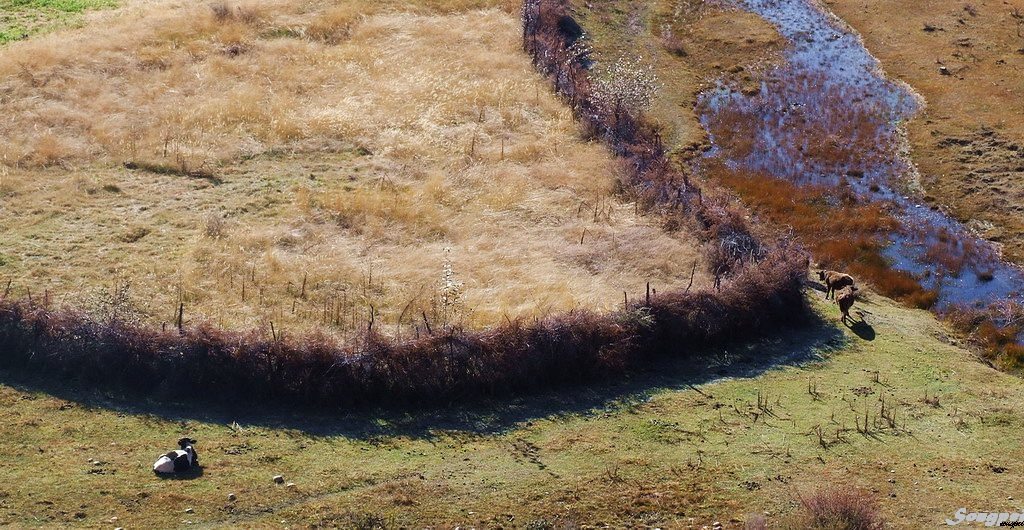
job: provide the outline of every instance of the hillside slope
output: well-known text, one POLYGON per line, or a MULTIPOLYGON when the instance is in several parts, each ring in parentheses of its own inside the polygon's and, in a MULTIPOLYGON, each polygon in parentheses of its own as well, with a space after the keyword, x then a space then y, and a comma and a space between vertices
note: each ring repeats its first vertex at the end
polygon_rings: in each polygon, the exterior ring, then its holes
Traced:
MULTIPOLYGON (((416 411, 360 410, 325 411, 140 402, 47 381, 45 376, 0 372, 0 437, 6 455, 0 493, 0 525, 43 527, 439 527, 536 528, 617 527, 685 528, 720 523, 738 529, 751 514, 765 514, 771 525, 786 524, 800 497, 825 485, 863 488, 877 497, 893 528, 935 527, 959 508, 1020 511, 1020 500, 1006 497, 1024 486, 1021 474, 1024 381, 993 370, 957 344, 928 312, 910 310, 869 293, 857 308, 864 321, 850 329, 835 326, 837 309, 810 292, 822 321, 759 343, 705 352, 703 364, 663 362, 626 378, 519 399, 416 411), (154 459, 184 434, 198 439, 203 472, 177 480, 157 479, 149 469, 154 459)), ((94 264, 127 262, 146 271, 159 322, 178 302, 183 288, 162 283, 169 277, 191 282, 190 312, 203 305, 197 292, 213 290, 206 315, 232 323, 294 317, 294 326, 316 322, 333 285, 316 276, 347 270, 354 292, 376 294, 381 269, 371 269, 375 282, 333 260, 349 258, 344 239, 374 233, 391 249, 404 249, 403 227, 445 226, 446 216, 474 215, 461 235, 494 252, 453 251, 455 272, 493 264, 516 271, 510 283, 541 294, 582 274, 572 267, 561 277, 520 270, 494 256, 530 263, 537 245, 610 282, 644 280, 648 266, 674 273, 689 262, 692 244, 684 234, 666 234, 612 196, 610 162, 603 148, 581 141, 569 114, 516 52, 517 27, 511 15, 494 9, 452 14, 443 8, 420 13, 358 13, 356 31, 344 38, 366 54, 282 29, 308 28, 314 14, 305 11, 268 34, 260 21, 204 19, 211 32, 189 42, 228 73, 238 64, 216 57, 223 38, 237 31, 257 44, 241 58, 258 71, 267 49, 313 50, 325 62, 301 66, 319 76, 335 54, 354 54, 366 77, 345 79, 361 90, 420 66, 423 76, 449 75, 465 96, 485 98, 492 106, 434 106, 434 92, 395 90, 395 98, 326 101, 332 116, 363 133, 365 143, 330 147, 312 135, 313 149, 269 140, 249 156, 217 158, 214 175, 189 174, 173 156, 146 170, 120 168, 119 152, 21 159, 5 168, 20 178, 0 181, 0 212, 34 221, 0 234, 18 250, 0 256, 0 273, 16 270, 20 285, 56 271, 102 284, 121 272, 94 264), (506 98, 473 83, 486 64, 527 80, 506 95, 515 102, 513 116, 505 120, 506 98), (524 141, 522 160, 502 157, 500 138, 524 141), (333 203, 337 216, 357 205, 360 223, 323 222, 333 203), (464 56, 468 42, 487 42, 507 52, 464 56), (160 224, 166 231, 132 232, 123 217, 160 224), (390 129, 387 109, 398 102, 412 109, 390 129), (225 226, 206 215, 225 202, 231 214, 225 226), (450 62, 419 60, 412 51, 427 51, 450 62), (150 272, 167 260, 167 247, 184 260, 150 272), (493 234, 509 236, 523 244, 503 248, 493 234), (298 290, 311 267, 310 301, 298 290), (463 142, 466 130, 481 132, 480 142, 463 142), (266 293, 288 301, 264 307, 266 293), (580 205, 597 188, 605 199, 580 205), (305 190, 308 180, 337 188, 305 190), (576 241, 583 226, 590 227, 585 246, 576 241), (442 209, 423 218, 423 207, 442 209)), ((443 239, 427 233, 423 247, 387 252, 372 266, 444 271, 443 239)), ((757 43, 778 43, 777 37, 756 20, 744 19, 759 35, 735 46, 741 63, 760 56, 757 43)), ((708 17, 689 39, 711 44, 731 29, 722 18, 708 17)), ((697 150, 701 142, 686 100, 658 105, 683 104, 681 148, 697 150)), ((220 134, 245 138, 251 131, 226 126, 220 134)), ((32 78, 11 80, 31 95, 32 78)), ((477 290, 480 300, 502 300, 493 291, 477 290)), ((499 319, 506 307, 497 304, 485 313, 499 319)), ((106 308, 131 309, 116 298, 106 308)), ((577 301, 553 294, 571 308, 577 301)))
MULTIPOLYGON (((856 485, 875 492, 894 528, 917 528, 939 524, 961 506, 981 510, 1020 510, 1021 500, 1006 498, 1024 485, 1018 463, 1024 456, 1016 435, 1024 424, 1024 383, 978 362, 971 353, 951 344, 930 313, 901 308, 884 299, 874 298, 860 306, 869 324, 841 332, 826 324, 741 351, 710 353, 718 361, 705 369, 665 364, 620 383, 477 407, 399 415, 384 413, 295 414, 291 411, 222 410, 126 403, 114 398, 54 388, 47 395, 34 384, 3 374, 1 435, 8 450, 6 482, 0 488, 0 524, 109 526, 140 527, 184 525, 256 527, 299 526, 440 526, 521 527, 531 522, 624 525, 679 528, 719 521, 734 529, 748 514, 766 512, 774 525, 796 508, 793 499, 824 484, 856 485), (171 482, 155 478, 148 468, 157 455, 185 434, 198 438, 204 470, 199 478, 171 482), (278 473, 296 486, 277 485, 270 479, 278 473), (895 427, 880 417, 882 399, 895 427), (857 431, 866 412, 869 425, 866 434, 857 431), (762 364, 774 360, 785 363, 773 369, 762 364)), ((835 318, 835 306, 819 307, 827 319, 835 318)))

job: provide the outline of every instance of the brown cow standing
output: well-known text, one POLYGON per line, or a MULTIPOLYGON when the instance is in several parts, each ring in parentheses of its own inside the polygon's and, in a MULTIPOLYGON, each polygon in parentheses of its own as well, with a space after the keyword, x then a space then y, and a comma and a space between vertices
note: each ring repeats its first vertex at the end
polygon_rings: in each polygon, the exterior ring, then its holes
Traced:
POLYGON ((842 323, 846 324, 848 318, 852 324, 854 322, 849 313, 856 299, 856 287, 852 286, 846 286, 839 290, 835 295, 835 301, 838 305, 842 314, 842 323))
POLYGON ((835 297, 837 291, 845 287, 852 287, 855 285, 854 278, 848 274, 829 270, 823 270, 818 272, 819 280, 823 281, 826 287, 826 300, 835 297))

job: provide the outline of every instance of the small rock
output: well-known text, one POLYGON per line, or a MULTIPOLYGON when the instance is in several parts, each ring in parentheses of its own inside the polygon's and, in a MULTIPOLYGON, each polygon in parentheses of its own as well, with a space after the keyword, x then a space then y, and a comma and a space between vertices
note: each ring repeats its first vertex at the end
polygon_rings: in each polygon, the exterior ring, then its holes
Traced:
POLYGON ((297 486, 296 485, 294 482, 290 482, 286 484, 287 489, 288 488, 293 489, 297 486))
POLYGON ((278 484, 282 484, 284 483, 284 479, 283 475, 276 475, 273 477, 273 481, 278 484))
POLYGON ((948 76, 952 74, 948 67, 944 66, 940 66, 939 69, 939 73, 942 75, 948 76))
POLYGON ((190 514, 194 513, 194 509, 192 508, 186 508, 184 511, 185 513, 190 514))
POLYGON ((237 500, 237 498, 236 494, 232 493, 229 493, 228 496, 228 500, 233 502, 237 500))
POLYGON ((118 521, 120 519, 116 516, 112 517, 108 520, 110 523, 114 523, 118 521))

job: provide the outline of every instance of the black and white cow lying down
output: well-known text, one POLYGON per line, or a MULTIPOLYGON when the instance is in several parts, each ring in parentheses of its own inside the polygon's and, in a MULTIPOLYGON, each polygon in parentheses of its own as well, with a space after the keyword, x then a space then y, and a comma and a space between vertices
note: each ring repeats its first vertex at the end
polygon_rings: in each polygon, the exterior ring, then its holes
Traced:
POLYGON ((180 448, 160 456, 154 464, 153 469, 156 474, 167 474, 184 473, 197 469, 199 465, 199 458, 193 446, 198 441, 185 437, 178 441, 180 448))

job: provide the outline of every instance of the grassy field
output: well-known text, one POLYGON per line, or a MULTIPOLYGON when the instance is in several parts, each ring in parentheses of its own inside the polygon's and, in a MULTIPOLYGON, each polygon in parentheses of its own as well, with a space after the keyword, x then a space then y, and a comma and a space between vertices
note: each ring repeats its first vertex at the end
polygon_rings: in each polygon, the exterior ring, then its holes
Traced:
MULTIPOLYGON (((616 191, 616 164, 603 147, 589 142, 522 53, 513 3, 500 1, 322 2, 216 5, 140 1, 103 14, 105 23, 38 36, 0 48, 0 141, 0 218, 19 220, 0 227, 0 279, 10 278, 14 293, 151 323, 170 323, 183 303, 188 325, 205 320, 224 326, 355 333, 372 314, 384 331, 409 335, 423 319, 473 326, 582 306, 605 309, 622 303, 622 292, 685 286, 699 251, 687 233, 666 232, 616 191)), ((5 455, 0 492, 0 527, 456 528, 699 528, 717 521, 731 529, 762 516, 770 527, 799 528, 800 500, 825 486, 862 489, 876 499, 891 528, 938 527, 958 509, 1020 511, 1024 382, 982 363, 927 312, 909 309, 867 291, 857 307, 863 323, 838 328, 838 310, 811 291, 821 322, 761 342, 706 352, 700 364, 665 361, 617 380, 514 399, 420 410, 298 410, 227 403, 147 402, 61 385, 40 375, 0 372, 0 437, 5 455), (202 472, 170 481, 153 476, 151 463, 185 434, 198 439, 202 472)), ((579 14, 604 58, 637 48, 658 62, 666 88, 653 111, 683 159, 707 145, 692 108, 696 93, 723 74, 754 85, 759 64, 772 59, 783 42, 765 22, 697 1, 649 3, 591 2, 579 14), (600 32, 620 27, 615 44, 600 32)))
POLYGON ((1 0, 0 5, 0 46, 8 42, 25 39, 36 34, 82 23, 84 13, 93 10, 111 8, 117 6, 117 0, 1 0))
MULTIPOLYGON (((1018 463, 1024 455, 1016 436, 1023 424, 1024 383, 978 362, 973 355, 953 344, 929 313, 901 308, 875 297, 860 306, 868 323, 843 332, 827 324, 749 347, 710 353, 707 367, 662 365, 622 381, 524 399, 401 414, 378 411, 297 414, 293 411, 135 403, 2 374, 0 434, 8 451, 4 485, 0 485, 0 523, 16 526, 155 527, 194 525, 201 527, 484 527, 488 528, 623 527, 699 528, 716 520, 738 529, 750 514, 766 514, 771 526, 784 524, 797 508, 797 498, 825 484, 861 487, 876 497, 893 528, 935 527, 959 508, 1019 511, 1022 480, 1018 463), (148 467, 183 434, 198 438, 204 472, 191 480, 159 480, 148 467), (270 480, 277 473, 286 476, 284 486, 270 480)), ((836 318, 835 307, 821 305, 826 320, 836 318)))
MULTIPOLYGON (((520 52, 518 22, 503 2, 343 3, 265 3, 224 7, 139 3, 108 15, 104 24, 32 39, 0 50, 6 113, 0 120, 0 213, 21 221, 0 227, 0 278, 11 279, 15 294, 43 296, 106 316, 114 312, 154 324, 173 324, 182 303, 187 324, 205 321, 231 328, 267 327, 271 323, 289 332, 314 328, 342 336, 365 328, 371 314, 382 331, 409 335, 427 318, 433 323, 472 327, 581 307, 605 309, 622 304, 622 293, 687 286, 699 252, 687 233, 663 231, 656 218, 645 218, 616 189, 618 167, 602 147, 583 139, 570 114, 520 52)), ((708 284, 699 265, 696 286, 708 284)))

